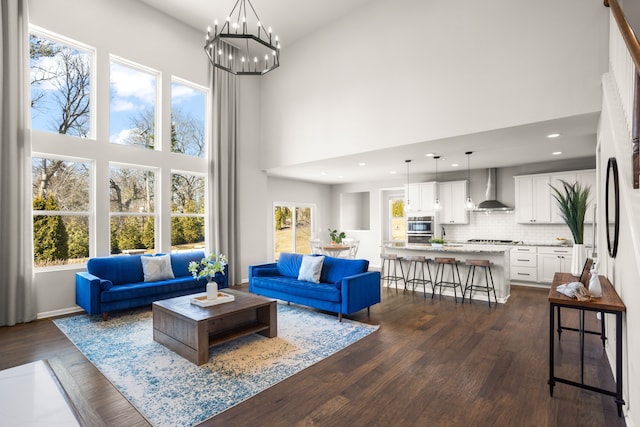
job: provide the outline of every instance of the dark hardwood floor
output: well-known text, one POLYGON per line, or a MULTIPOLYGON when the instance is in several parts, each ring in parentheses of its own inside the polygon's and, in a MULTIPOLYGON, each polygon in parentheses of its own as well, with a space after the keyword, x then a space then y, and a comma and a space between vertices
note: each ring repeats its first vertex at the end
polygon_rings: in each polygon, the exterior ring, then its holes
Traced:
MULTIPOLYGON (((625 426, 624 420, 618 417, 614 398, 561 384, 556 385, 553 398, 549 397, 548 376, 548 290, 513 286, 508 303, 489 308, 485 302, 455 303, 450 297, 424 299, 422 294, 382 289, 383 302, 371 308, 370 317, 365 310, 349 317, 364 322, 381 325, 379 330, 355 344, 204 423, 208 426, 245 426, 258 424, 264 426, 471 426, 625 426)), ((145 426, 149 424, 48 319, 27 324, 0 328, 0 370, 40 359, 49 359, 88 425, 129 426, 145 426)), ((613 381, 604 350, 598 336, 586 335, 585 379, 613 389, 613 381)), ((563 332, 556 357, 556 374, 578 380, 578 337, 576 332, 563 332)), ((577 325, 577 317, 565 309, 562 323, 577 325)), ((598 328, 596 318, 588 318, 589 327, 598 328)))

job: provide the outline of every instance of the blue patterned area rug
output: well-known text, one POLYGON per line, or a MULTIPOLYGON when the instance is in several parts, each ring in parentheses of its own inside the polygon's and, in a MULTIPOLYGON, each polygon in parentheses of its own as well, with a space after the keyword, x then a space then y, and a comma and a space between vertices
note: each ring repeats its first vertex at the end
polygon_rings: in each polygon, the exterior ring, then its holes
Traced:
POLYGON ((204 421, 333 354, 375 331, 379 327, 346 320, 340 323, 337 318, 293 305, 289 306, 278 303, 278 336, 270 339, 254 334, 209 349, 209 363, 199 366, 195 365, 153 340, 151 311, 143 310, 115 313, 108 322, 103 322, 101 316, 82 315, 54 320, 55 324, 76 346, 154 426, 192 426, 204 421))

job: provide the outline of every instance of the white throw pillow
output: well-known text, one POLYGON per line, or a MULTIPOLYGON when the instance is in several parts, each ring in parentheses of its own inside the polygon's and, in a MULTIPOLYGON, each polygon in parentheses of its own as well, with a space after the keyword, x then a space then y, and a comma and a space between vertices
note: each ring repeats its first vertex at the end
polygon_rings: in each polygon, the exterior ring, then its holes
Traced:
POLYGON ((319 281, 324 260, 325 256, 318 256, 304 255, 302 261, 301 266, 299 271, 298 280, 306 281, 315 283, 319 283, 319 281))
POLYGON ((141 259, 145 282, 157 281, 171 279, 175 278, 171 265, 170 259, 170 255, 151 256, 142 256, 141 259))

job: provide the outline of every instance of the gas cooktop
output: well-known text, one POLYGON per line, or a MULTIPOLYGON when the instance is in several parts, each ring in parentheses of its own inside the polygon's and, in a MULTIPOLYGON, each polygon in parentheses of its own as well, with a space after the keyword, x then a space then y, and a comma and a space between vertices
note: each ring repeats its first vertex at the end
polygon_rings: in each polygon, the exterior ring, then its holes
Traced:
POLYGON ((520 243, 521 242, 516 242, 512 240, 489 239, 469 239, 468 238, 467 243, 491 244, 512 245, 520 243))

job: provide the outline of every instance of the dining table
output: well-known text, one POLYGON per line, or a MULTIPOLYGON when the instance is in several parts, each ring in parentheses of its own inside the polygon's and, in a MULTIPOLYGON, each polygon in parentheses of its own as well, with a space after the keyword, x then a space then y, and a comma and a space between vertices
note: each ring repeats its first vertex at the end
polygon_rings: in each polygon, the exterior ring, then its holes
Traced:
POLYGON ((334 257, 340 257, 341 255, 344 251, 348 251, 351 247, 349 245, 339 244, 332 244, 330 245, 325 245, 321 247, 322 251, 327 255, 334 257))

